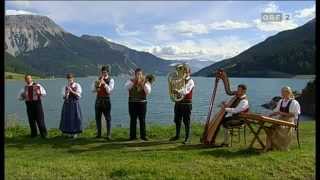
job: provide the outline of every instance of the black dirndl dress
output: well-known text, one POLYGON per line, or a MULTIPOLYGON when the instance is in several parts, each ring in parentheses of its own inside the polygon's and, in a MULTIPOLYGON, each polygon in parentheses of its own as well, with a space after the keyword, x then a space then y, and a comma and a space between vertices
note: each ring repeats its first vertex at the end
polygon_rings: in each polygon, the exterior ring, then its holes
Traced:
POLYGON ((65 98, 62 109, 60 125, 59 129, 64 133, 67 134, 77 134, 82 132, 82 114, 79 102, 79 98, 78 96, 71 93, 70 94, 68 98, 65 98))

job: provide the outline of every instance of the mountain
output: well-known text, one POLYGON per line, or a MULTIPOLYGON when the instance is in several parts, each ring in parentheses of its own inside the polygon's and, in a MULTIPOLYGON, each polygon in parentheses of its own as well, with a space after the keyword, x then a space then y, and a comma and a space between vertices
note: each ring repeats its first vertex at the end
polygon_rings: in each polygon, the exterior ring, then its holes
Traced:
POLYGON ((188 64, 191 69, 192 72, 196 72, 207 66, 208 66, 214 63, 214 61, 206 59, 185 59, 187 60, 183 59, 185 60, 172 60, 172 62, 171 66, 172 66, 178 63, 184 63, 188 64))
POLYGON ((291 77, 295 75, 308 74, 315 74, 315 22, 315 18, 307 23, 295 29, 283 31, 275 35, 268 38, 264 41, 255 45, 234 57, 220 61, 202 69, 192 75, 196 76, 213 76, 215 71, 220 68, 224 69, 228 74, 229 76, 236 77, 291 77))
POLYGON ((97 75, 100 65, 107 64, 111 64, 111 71, 113 75, 127 74, 137 67, 143 68, 146 73, 152 73, 156 75, 164 75, 168 73, 171 68, 170 66, 171 62, 157 57, 147 52, 140 52, 129 48, 106 40, 102 37, 97 36, 83 35, 79 37, 67 32, 46 16, 32 15, 7 15, 5 19, 5 70, 11 72, 24 73, 26 72, 46 76, 63 76, 68 72, 74 73, 77 76, 97 75))

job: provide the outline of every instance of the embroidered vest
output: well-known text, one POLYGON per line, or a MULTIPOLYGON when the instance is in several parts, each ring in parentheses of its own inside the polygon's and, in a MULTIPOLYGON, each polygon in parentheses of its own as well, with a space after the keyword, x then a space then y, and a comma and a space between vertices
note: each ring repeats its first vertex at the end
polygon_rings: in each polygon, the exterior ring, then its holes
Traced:
POLYGON ((283 102, 283 100, 281 100, 280 108, 280 112, 284 112, 289 113, 289 109, 292 101, 292 99, 290 99, 289 102, 288 102, 286 107, 284 107, 282 106, 283 102))
MULTIPOLYGON (((193 102, 192 101, 193 89, 189 92, 189 93, 184 96, 184 99, 183 99, 179 102, 178 103, 188 104, 193 102)), ((186 85, 191 79, 191 78, 187 80, 185 80, 186 85)))
MULTIPOLYGON (((97 95, 99 97, 110 97, 108 96, 111 94, 107 93, 106 88, 104 84, 103 84, 98 88, 97 95)), ((104 80, 108 86, 110 83, 110 78, 106 78, 108 79, 104 79, 104 80)))
POLYGON ((145 102, 146 100, 146 94, 143 87, 138 87, 137 83, 138 82, 134 80, 130 80, 133 82, 133 86, 132 87, 129 91, 129 102, 145 102))
POLYGON ((34 83, 30 86, 26 85, 25 88, 25 96, 26 94, 25 100, 28 101, 36 101, 41 100, 41 95, 36 92, 40 91, 40 86, 36 83, 34 83))
MULTIPOLYGON (((241 100, 246 99, 248 98, 245 97, 241 98, 237 97, 235 101, 230 105, 230 108, 234 108, 237 107, 241 100)), ((247 113, 245 112, 249 112, 249 108, 248 108, 243 111, 241 112, 247 113)))

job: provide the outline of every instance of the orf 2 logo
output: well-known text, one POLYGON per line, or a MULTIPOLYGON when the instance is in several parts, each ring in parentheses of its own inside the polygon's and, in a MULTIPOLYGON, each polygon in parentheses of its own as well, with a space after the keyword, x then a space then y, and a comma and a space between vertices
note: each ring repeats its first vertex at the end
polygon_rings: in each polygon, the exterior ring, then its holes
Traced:
POLYGON ((285 16, 281 13, 261 13, 261 22, 280 22, 284 20, 289 20, 289 15, 285 15, 285 16))

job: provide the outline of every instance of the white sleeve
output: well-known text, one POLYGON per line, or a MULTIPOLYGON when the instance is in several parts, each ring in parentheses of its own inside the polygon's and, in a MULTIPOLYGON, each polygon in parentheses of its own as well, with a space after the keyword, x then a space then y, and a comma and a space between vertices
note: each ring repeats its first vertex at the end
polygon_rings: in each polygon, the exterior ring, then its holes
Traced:
POLYGON ((23 98, 24 88, 20 88, 22 89, 20 90, 18 95, 17 98, 17 99, 23 101, 21 100, 25 100, 24 96, 23 98))
POLYGON ((145 83, 144 90, 146 94, 146 95, 150 94, 151 90, 151 86, 150 83, 146 82, 148 83, 145 83))
POLYGON ((106 86, 106 91, 107 93, 111 93, 111 92, 114 88, 114 80, 112 79, 111 78, 108 86, 106 83, 105 88, 106 86))
POLYGON ((65 95, 65 91, 66 87, 64 86, 63 88, 62 86, 61 93, 64 98, 65 95))
POLYGON ((42 85, 38 84, 40 88, 41 97, 42 96, 46 96, 46 91, 42 85))
POLYGON ((249 108, 249 104, 247 99, 242 99, 244 100, 241 100, 239 104, 234 108, 227 108, 225 109, 227 113, 228 112, 234 114, 240 113, 240 112, 244 111, 249 108))
POLYGON ((77 88, 76 92, 79 97, 81 97, 82 89, 81 85, 78 83, 76 83, 76 88, 77 86, 76 90, 77 88))
POLYGON ((194 87, 194 82, 191 78, 186 85, 186 87, 180 90, 179 93, 182 93, 184 95, 189 94, 187 93, 191 93, 190 92, 194 87))
POLYGON ((296 119, 297 118, 299 117, 297 116, 301 113, 300 106, 299 102, 295 100, 292 100, 291 104, 289 108, 289 112, 294 114, 296 119))
POLYGON ((279 112, 280 111, 280 107, 282 100, 283 99, 280 99, 277 104, 276 108, 273 109, 273 112, 279 112))
POLYGON ((133 84, 131 80, 129 80, 125 83, 125 87, 129 90, 132 88, 133 84))

